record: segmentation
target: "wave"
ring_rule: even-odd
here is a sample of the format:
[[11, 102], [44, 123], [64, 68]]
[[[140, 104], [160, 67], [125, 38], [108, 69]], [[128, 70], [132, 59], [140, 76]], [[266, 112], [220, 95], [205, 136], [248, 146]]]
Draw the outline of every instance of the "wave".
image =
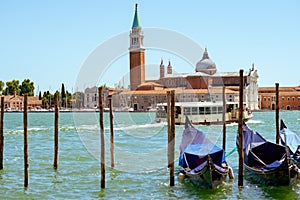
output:
[[[29, 133], [33, 133], [46, 132], [52, 130], [53, 130], [53, 128], [39, 127], [30, 127], [32, 128], [28, 128], [27, 131]], [[17, 129], [15, 130], [6, 130], [7, 133], [12, 134], [22, 134], [24, 133], [24, 129]]]
[[264, 123], [260, 120], [256, 120], [250, 119], [249, 118], [248, 123], [257, 124], [259, 124]]
[[150, 124], [144, 124], [136, 125], [138, 124], [127, 126], [115, 127], [114, 130], [127, 130], [138, 129], [153, 128], [157, 127], [158, 128], [162, 128], [167, 124], [165, 123], [152, 123]]

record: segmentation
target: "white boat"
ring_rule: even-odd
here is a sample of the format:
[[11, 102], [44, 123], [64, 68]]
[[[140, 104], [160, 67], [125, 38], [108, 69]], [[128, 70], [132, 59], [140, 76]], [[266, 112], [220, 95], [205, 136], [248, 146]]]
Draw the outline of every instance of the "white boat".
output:
[[[175, 102], [175, 124], [184, 124], [186, 116], [187, 116], [193, 124], [215, 124], [222, 123], [223, 117], [223, 102]], [[238, 120], [238, 110], [239, 102], [227, 102], [225, 110], [225, 119], [226, 123], [237, 122]], [[156, 122], [166, 122], [167, 110], [167, 103], [162, 103], [157, 105], [156, 116]], [[253, 117], [251, 110], [246, 108], [244, 104], [243, 119], [247, 120]]]

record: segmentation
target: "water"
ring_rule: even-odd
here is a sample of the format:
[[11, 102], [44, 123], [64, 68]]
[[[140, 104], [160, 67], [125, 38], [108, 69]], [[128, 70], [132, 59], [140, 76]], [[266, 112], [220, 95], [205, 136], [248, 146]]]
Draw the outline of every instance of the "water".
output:
[[[109, 199], [297, 199], [300, 192], [300, 182], [292, 186], [278, 187], [262, 187], [244, 179], [244, 188], [239, 189], [237, 184], [238, 170], [238, 156], [237, 152], [227, 157], [227, 161], [233, 168], [235, 179], [229, 180], [216, 190], [205, 190], [194, 187], [187, 180], [181, 181], [175, 176], [175, 187], [169, 187], [169, 172], [167, 168], [167, 125], [154, 123], [154, 113], [115, 113], [114, 117], [115, 133], [115, 169], [110, 169], [109, 136], [110, 132], [108, 113], [105, 113], [106, 160], [106, 189], [100, 189], [100, 173], [99, 136], [98, 113], [59, 113], [59, 164], [57, 172], [53, 168], [53, 155], [54, 151], [53, 136], [54, 128], [53, 113], [29, 113], [28, 120], [29, 188], [24, 189], [23, 142], [23, 113], [5, 113], [5, 123], [4, 170], [0, 171], [0, 199], [98, 199], [102, 198]], [[267, 139], [275, 142], [275, 112], [255, 112], [255, 117], [247, 123], [250, 127], [258, 131]], [[284, 120], [289, 128], [299, 132], [300, 122], [300, 112], [296, 111], [280, 112], [280, 117]], [[198, 128], [208, 133], [209, 138], [221, 146], [222, 142], [222, 126], [198, 126]], [[226, 149], [229, 153], [235, 146], [235, 139], [237, 131], [237, 124], [227, 125], [227, 143]], [[178, 157], [178, 150], [183, 126], [176, 126], [176, 158]], [[179, 173], [176, 159], [175, 163], [176, 168], [175, 175]]]

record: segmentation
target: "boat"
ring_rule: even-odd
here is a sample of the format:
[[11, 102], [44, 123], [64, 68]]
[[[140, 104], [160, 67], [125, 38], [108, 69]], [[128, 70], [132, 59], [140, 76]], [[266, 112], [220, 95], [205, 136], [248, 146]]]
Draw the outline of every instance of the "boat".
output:
[[300, 137], [294, 132], [289, 129], [288, 128], [283, 121], [284, 120], [281, 120], [280, 125], [280, 132], [281, 144], [288, 147], [290, 156], [292, 162], [297, 165], [298, 168], [300, 168]]
[[[269, 186], [289, 185], [294, 183], [297, 179], [298, 171], [297, 166], [291, 163], [288, 155], [288, 151], [286, 147], [279, 144], [273, 143], [263, 138], [257, 131], [250, 129], [244, 122], [243, 127], [243, 131], [244, 143], [243, 147], [244, 151], [244, 164], [246, 177], [248, 177], [254, 181], [261, 184]], [[238, 135], [237, 137], [237, 147], [238, 145]]]
[[[221, 124], [223, 121], [223, 102], [175, 102], [175, 124], [179, 125], [181, 124], [185, 124], [185, 116], [189, 117], [193, 124], [207, 124], [205, 125], [214, 124]], [[225, 119], [226, 123], [238, 122], [238, 112], [239, 102], [227, 102], [225, 108]], [[161, 103], [157, 105], [156, 118], [156, 122], [166, 122], [167, 110], [167, 103]], [[243, 118], [245, 120], [251, 119], [253, 117], [253, 113], [244, 105]]]
[[232, 170], [227, 163], [225, 159], [225, 154], [223, 149], [217, 146], [208, 139], [203, 132], [198, 130], [193, 126], [187, 116], [186, 118], [185, 129], [184, 129], [181, 142], [180, 149], [179, 165], [181, 169], [181, 175], [189, 179], [191, 183], [198, 187], [203, 188], [216, 188], [223, 183], [226, 179], [227, 175], [233, 178]]

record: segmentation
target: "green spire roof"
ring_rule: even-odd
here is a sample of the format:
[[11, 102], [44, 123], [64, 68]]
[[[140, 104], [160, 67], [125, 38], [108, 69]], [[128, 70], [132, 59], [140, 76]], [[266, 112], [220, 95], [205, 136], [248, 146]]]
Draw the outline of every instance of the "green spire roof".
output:
[[141, 28], [141, 25], [138, 14], [137, 7], [138, 4], [136, 4], [135, 7], [135, 13], [133, 23], [132, 28]]

